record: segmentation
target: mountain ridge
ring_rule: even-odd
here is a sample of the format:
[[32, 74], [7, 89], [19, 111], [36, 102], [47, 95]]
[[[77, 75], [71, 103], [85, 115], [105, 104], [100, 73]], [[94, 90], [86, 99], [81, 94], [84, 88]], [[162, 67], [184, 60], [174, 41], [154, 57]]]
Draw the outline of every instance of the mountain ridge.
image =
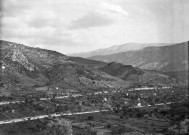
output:
[[95, 91], [101, 89], [117, 89], [129, 87], [129, 83], [118, 78], [96, 69], [91, 68], [73, 61], [69, 59], [69, 57], [60, 53], [53, 51], [37, 48], [28, 47], [21, 44], [0, 40], [0, 44], [1, 60], [0, 62], [1, 66], [0, 78], [1, 76], [0, 84], [2, 84], [0, 88], [0, 95], [5, 91], [9, 91], [11, 95], [11, 93], [15, 93], [23, 91], [28, 92], [35, 92], [35, 88], [38, 87], [48, 86], [50, 88], [55, 90], [56, 86], [63, 90], [66, 89], [75, 89], [79, 91], [84, 91], [88, 90], [91, 91]]
[[68, 55], [73, 56], [77, 57], [76, 56], [85, 58], [94, 56], [99, 55], [107, 55], [117, 53], [128, 51], [137, 50], [143, 49], [144, 47], [151, 46], [160, 46], [171, 45], [171, 43], [138, 43], [130, 42], [132, 43], [128, 43], [120, 45], [114, 45], [110, 47], [106, 48], [98, 49], [93, 51], [85, 52], [78, 53], [68, 54]]
[[[160, 85], [160, 83], [154, 83], [150, 80], [145, 79], [149, 76], [157, 76], [157, 74], [157, 73], [148, 72], [147, 77], [143, 76], [143, 72], [147, 72], [146, 71], [132, 66], [119, 64], [109, 64], [116, 69], [117, 73], [121, 72], [122, 78], [120, 75], [112, 74], [106, 67], [107, 63], [99, 61], [90, 60], [83, 58], [73, 57], [69, 57], [63, 54], [54, 51], [37, 48], [28, 47], [21, 44], [14, 43], [1, 40], [0, 42], [1, 60], [0, 62], [1, 66], [0, 78], [1, 76], [0, 85], [0, 94], [2, 95], [4, 91], [11, 93], [30, 92], [35, 92], [35, 88], [47, 86], [53, 91], [55, 92], [57, 87], [63, 91], [66, 89], [74, 89], [80, 92], [105, 90], [120, 89], [125, 89], [129, 87], [133, 84], [139, 83], [135, 76], [136, 72], [137, 74], [141, 75], [140, 78], [145, 78], [140, 81], [142, 85], [146, 83]], [[177, 82], [175, 82], [175, 79], [167, 78], [170, 77], [161, 73], [158, 74], [158, 79], [160, 79], [161, 85], [177, 85]], [[167, 77], [166, 84], [163, 80]], [[130, 74], [126, 76], [127, 71]], [[134, 77], [129, 78], [134, 75]], [[116, 67], [118, 66], [118, 70]]]
[[131, 85], [135, 86], [140, 85], [152, 85], [157, 86], [166, 85], [164, 84], [175, 86], [175, 84], [178, 85], [182, 85], [185, 83], [179, 83], [176, 78], [172, 78], [168, 75], [158, 71], [145, 70], [134, 67], [131, 65], [124, 65], [120, 63], [112, 62], [107, 64], [103, 67], [100, 67], [99, 69], [113, 76], [118, 77], [122, 79], [131, 83]]
[[125, 64], [126, 65], [130, 65], [144, 69], [152, 70], [167, 71], [183, 71], [188, 70], [188, 42], [183, 42], [185, 43], [181, 43], [168, 46], [156, 47], [147, 47], [140, 50], [134, 51], [130, 51], [118, 53], [107, 55], [102, 55], [90, 57], [88, 57], [88, 59], [97, 60], [105, 62], [110, 62], [114, 61]]

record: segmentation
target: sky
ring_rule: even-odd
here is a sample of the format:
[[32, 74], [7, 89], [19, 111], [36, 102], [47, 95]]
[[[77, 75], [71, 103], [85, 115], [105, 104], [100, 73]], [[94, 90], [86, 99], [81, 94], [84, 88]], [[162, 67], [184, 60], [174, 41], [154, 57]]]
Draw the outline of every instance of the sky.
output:
[[4, 40], [20, 43], [33, 47], [38, 47], [57, 51], [66, 54], [81, 52], [85, 52], [117, 45], [124, 44], [129, 42], [144, 43], [175, 43], [187, 41], [189, 40], [189, 0], [1, 0], [0, 16], [1, 18], [1, 34], [0, 38]]

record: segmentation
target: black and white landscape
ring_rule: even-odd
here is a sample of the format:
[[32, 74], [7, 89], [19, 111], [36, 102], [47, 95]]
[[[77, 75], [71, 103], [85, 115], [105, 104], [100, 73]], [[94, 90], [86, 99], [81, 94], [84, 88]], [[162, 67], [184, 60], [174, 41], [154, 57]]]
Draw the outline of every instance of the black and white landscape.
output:
[[0, 14], [1, 18], [0, 67], [0, 135], [117, 135], [185, 135], [189, 134], [188, 72], [189, 20], [188, 15], [189, 1], [169, 0], [114, 0], [110, 1], [104, 0], [40, 0], [36, 1], [30, 0], [2, 0], [1, 4], [2, 6]]

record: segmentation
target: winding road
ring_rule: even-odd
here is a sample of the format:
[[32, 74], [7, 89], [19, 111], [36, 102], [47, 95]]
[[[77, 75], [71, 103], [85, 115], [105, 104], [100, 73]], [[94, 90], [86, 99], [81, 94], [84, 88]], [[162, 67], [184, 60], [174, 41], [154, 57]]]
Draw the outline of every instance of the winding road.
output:
[[[26, 117], [18, 119], [14, 119], [2, 121], [0, 121], [0, 125], [5, 124], [15, 123], [25, 121], [40, 119], [51, 117], [67, 116], [72, 115], [80, 115], [85, 114], [96, 113], [103, 112], [107, 112], [110, 110], [96, 110], [92, 111], [81, 112], [69, 113], [57, 113], [59, 114], [55, 113], [47, 115], [42, 115], [30, 117]], [[155, 104], [155, 106], [166, 105], [173, 103], [175, 102], [168, 102], [166, 103], [161, 103]], [[148, 106], [136, 106], [131, 108], [134, 108], [149, 107], [153, 107], [150, 105], [146, 105]]]
[[95, 110], [93, 111], [80, 112], [72, 113], [58, 113], [60, 114], [55, 113], [47, 115], [43, 115], [30, 117], [26, 117], [18, 119], [14, 119], [2, 121], [0, 121], [0, 125], [5, 124], [15, 123], [25, 121], [33, 120], [46, 118], [51, 117], [67, 116], [76, 115], [88, 114], [93, 113], [106, 112], [110, 110]]

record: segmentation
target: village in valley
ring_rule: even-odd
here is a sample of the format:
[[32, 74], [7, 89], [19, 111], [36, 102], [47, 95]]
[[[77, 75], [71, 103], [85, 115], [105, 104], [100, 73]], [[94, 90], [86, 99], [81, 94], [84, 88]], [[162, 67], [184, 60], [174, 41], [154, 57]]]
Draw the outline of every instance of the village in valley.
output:
[[[45, 87], [37, 87], [34, 93], [27, 93], [27, 95], [21, 94], [10, 95], [6, 97], [1, 97], [0, 106], [0, 126], [2, 130], [6, 130], [13, 134], [27, 134], [23, 131], [31, 132], [35, 131], [35, 134], [40, 133], [45, 123], [50, 121], [53, 119], [57, 120], [64, 119], [70, 123], [71, 131], [75, 135], [95, 135], [102, 134], [107, 135], [116, 134], [114, 135], [121, 134], [127, 135], [134, 134], [157, 134], [155, 135], [165, 134], [169, 135], [173, 133], [187, 134], [189, 117], [188, 112], [188, 94], [187, 88], [176, 88], [168, 86], [159, 87], [155, 86], [142, 86], [135, 88], [129, 88], [126, 90], [109, 90], [97, 91], [93, 93], [80, 93], [76, 90], [70, 89], [65, 90], [58, 87], [51, 88]], [[20, 131], [18, 130], [24, 125], [28, 125], [23, 127], [26, 130]]]

